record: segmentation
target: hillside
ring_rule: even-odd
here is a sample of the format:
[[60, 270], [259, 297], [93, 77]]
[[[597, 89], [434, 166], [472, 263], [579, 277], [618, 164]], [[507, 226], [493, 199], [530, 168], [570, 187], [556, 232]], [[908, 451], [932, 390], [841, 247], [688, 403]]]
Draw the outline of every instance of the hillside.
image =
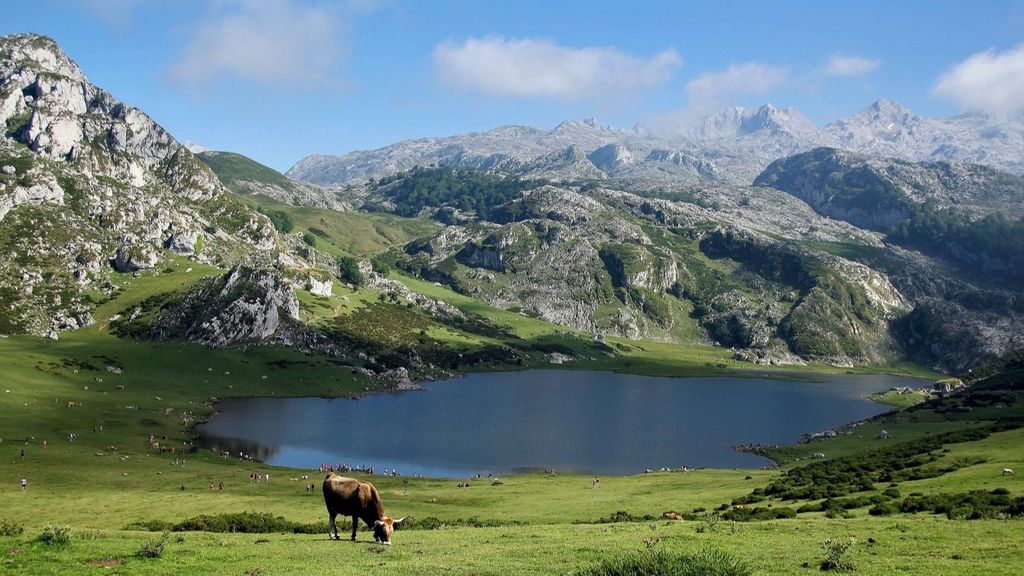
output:
[[49, 38], [23, 35], [0, 38], [0, 113], [6, 126], [0, 144], [0, 249], [11, 256], [0, 262], [0, 332], [26, 332], [51, 335], [92, 323], [93, 306], [118, 293], [121, 276], [141, 270], [159, 270], [170, 254], [189, 257], [199, 262], [228, 267], [258, 254], [282, 249], [282, 243], [267, 220], [249, 210], [223, 188], [213, 173], [142, 111], [126, 105], [90, 83], [80, 69]]
[[268, 167], [242, 155], [230, 152], [206, 151], [195, 155], [198, 159], [209, 167], [229, 190], [241, 196], [262, 196], [291, 205], [324, 208], [341, 211], [348, 209], [348, 205], [340, 199], [338, 193], [333, 193], [311, 184], [291, 179]]
[[[416, 169], [374, 182], [353, 201], [360, 210], [432, 218], [444, 226], [430, 237], [410, 242], [386, 257], [398, 269], [500, 307], [596, 334], [682, 343], [712, 343], [732, 349], [736, 357], [763, 363], [823, 362], [841, 365], [890, 362], [908, 354], [929, 364], [959, 369], [1018, 347], [1015, 315], [994, 316], [1006, 302], [1015, 303], [1017, 291], [982, 284], [927, 254], [888, 244], [886, 236], [819, 214], [802, 197], [765, 187], [718, 186], [671, 193], [631, 192], [605, 182], [559, 183], [532, 175], [530, 179], [466, 169]], [[978, 214], [1015, 201], [1017, 177], [979, 167], [961, 166], [961, 177], [943, 191], [967, 209], [979, 190], [993, 190], [988, 181], [1004, 182], [1005, 193], [979, 201]], [[916, 321], [937, 306], [961, 306], [957, 325]], [[836, 187], [855, 195], [857, 190], [840, 179]]]

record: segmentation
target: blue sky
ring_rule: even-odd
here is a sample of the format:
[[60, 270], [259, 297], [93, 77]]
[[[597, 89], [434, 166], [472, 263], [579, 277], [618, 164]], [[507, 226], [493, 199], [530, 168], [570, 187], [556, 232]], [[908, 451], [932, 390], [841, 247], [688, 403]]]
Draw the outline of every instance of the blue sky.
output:
[[306, 155], [379, 147], [404, 138], [446, 135], [516, 123], [549, 129], [564, 119], [595, 117], [608, 126], [686, 123], [720, 107], [764, 103], [796, 107], [818, 124], [851, 114], [881, 98], [894, 99], [922, 115], [947, 116], [974, 110], [998, 114], [1024, 113], [1024, 1], [933, 1], [623, 2], [349, 0], [332, 2], [289, 0], [23, 0], [5, 2], [0, 33], [35, 32], [55, 38], [93, 81], [123, 101], [142, 108], [179, 138], [215, 149], [238, 151], [283, 171]]

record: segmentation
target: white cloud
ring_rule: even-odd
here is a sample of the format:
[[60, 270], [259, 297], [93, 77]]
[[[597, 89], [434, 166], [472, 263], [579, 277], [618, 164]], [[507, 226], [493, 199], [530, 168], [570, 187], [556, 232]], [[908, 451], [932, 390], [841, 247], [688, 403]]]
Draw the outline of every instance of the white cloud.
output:
[[496, 37], [471, 38], [460, 44], [445, 41], [435, 47], [433, 56], [436, 73], [442, 81], [457, 88], [479, 92], [494, 97], [546, 97], [573, 100], [597, 96], [618, 96], [663, 85], [681, 65], [681, 59], [675, 50], [667, 50], [647, 59], [630, 55], [612, 47], [596, 47], [574, 48], [560, 46], [547, 39], [507, 39]]
[[711, 113], [724, 106], [736, 103], [730, 99], [741, 96], [766, 94], [783, 84], [789, 77], [789, 69], [752, 62], [740, 64], [733, 64], [723, 71], [706, 73], [691, 80], [685, 85], [688, 98], [686, 116], [701, 116]]
[[998, 115], [1009, 115], [1024, 112], [1024, 43], [1004, 52], [997, 52], [993, 49], [977, 53], [963, 61], [954, 65], [940, 76], [932, 90], [933, 95], [950, 100], [967, 110], [985, 112]]
[[850, 56], [834, 54], [829, 59], [821, 71], [824, 75], [829, 76], [854, 77], [862, 76], [875, 70], [881, 65], [881, 61], [877, 59], [872, 59], [856, 56]]
[[345, 51], [337, 32], [340, 25], [336, 14], [324, 8], [301, 5], [291, 0], [233, 0], [218, 3], [195, 32], [179, 61], [169, 71], [170, 80], [178, 85], [201, 92], [208, 91], [222, 76], [240, 78], [291, 91], [307, 91], [336, 82], [336, 65]]

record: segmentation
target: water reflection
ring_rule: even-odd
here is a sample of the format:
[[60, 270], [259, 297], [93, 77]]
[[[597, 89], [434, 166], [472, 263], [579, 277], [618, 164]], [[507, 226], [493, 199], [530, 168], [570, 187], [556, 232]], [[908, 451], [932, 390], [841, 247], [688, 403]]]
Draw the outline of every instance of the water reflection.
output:
[[658, 378], [599, 372], [534, 370], [517, 373], [474, 374], [460, 379], [426, 384], [427, 391], [373, 396], [361, 399], [272, 398], [225, 400], [220, 413], [201, 429], [203, 446], [251, 453], [272, 464], [314, 469], [322, 464], [350, 464], [424, 475], [465, 477], [470, 474], [546, 468], [598, 473], [637, 473], [649, 467], [760, 467], [766, 460], [731, 450], [732, 445], [750, 443], [786, 443], [795, 441], [802, 433], [821, 430], [884, 412], [886, 407], [863, 400], [861, 395], [899, 385], [921, 385], [921, 381], [889, 376], [823, 376], [820, 382], [754, 378]]

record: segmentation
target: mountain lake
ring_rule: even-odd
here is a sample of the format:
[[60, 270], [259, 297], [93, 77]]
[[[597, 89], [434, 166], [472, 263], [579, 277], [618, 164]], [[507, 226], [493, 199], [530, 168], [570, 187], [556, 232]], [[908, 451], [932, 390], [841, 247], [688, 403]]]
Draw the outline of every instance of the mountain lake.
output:
[[357, 399], [296, 398], [242, 398], [221, 400], [218, 413], [199, 428], [200, 446], [238, 456], [242, 452], [271, 465], [316, 469], [322, 464], [373, 467], [377, 473], [396, 469], [400, 474], [446, 477], [512, 473], [542, 469], [600, 474], [629, 474], [668, 467], [758, 468], [770, 462], [765, 458], [735, 451], [733, 445], [794, 443], [804, 433], [822, 431], [889, 411], [889, 407], [863, 399], [863, 395], [897, 386], [925, 387], [927, 380], [887, 375], [774, 375], [758, 377], [654, 377], [604, 372], [535, 369], [521, 372], [474, 373], [457, 379], [423, 383], [423, 391], [375, 394]]

